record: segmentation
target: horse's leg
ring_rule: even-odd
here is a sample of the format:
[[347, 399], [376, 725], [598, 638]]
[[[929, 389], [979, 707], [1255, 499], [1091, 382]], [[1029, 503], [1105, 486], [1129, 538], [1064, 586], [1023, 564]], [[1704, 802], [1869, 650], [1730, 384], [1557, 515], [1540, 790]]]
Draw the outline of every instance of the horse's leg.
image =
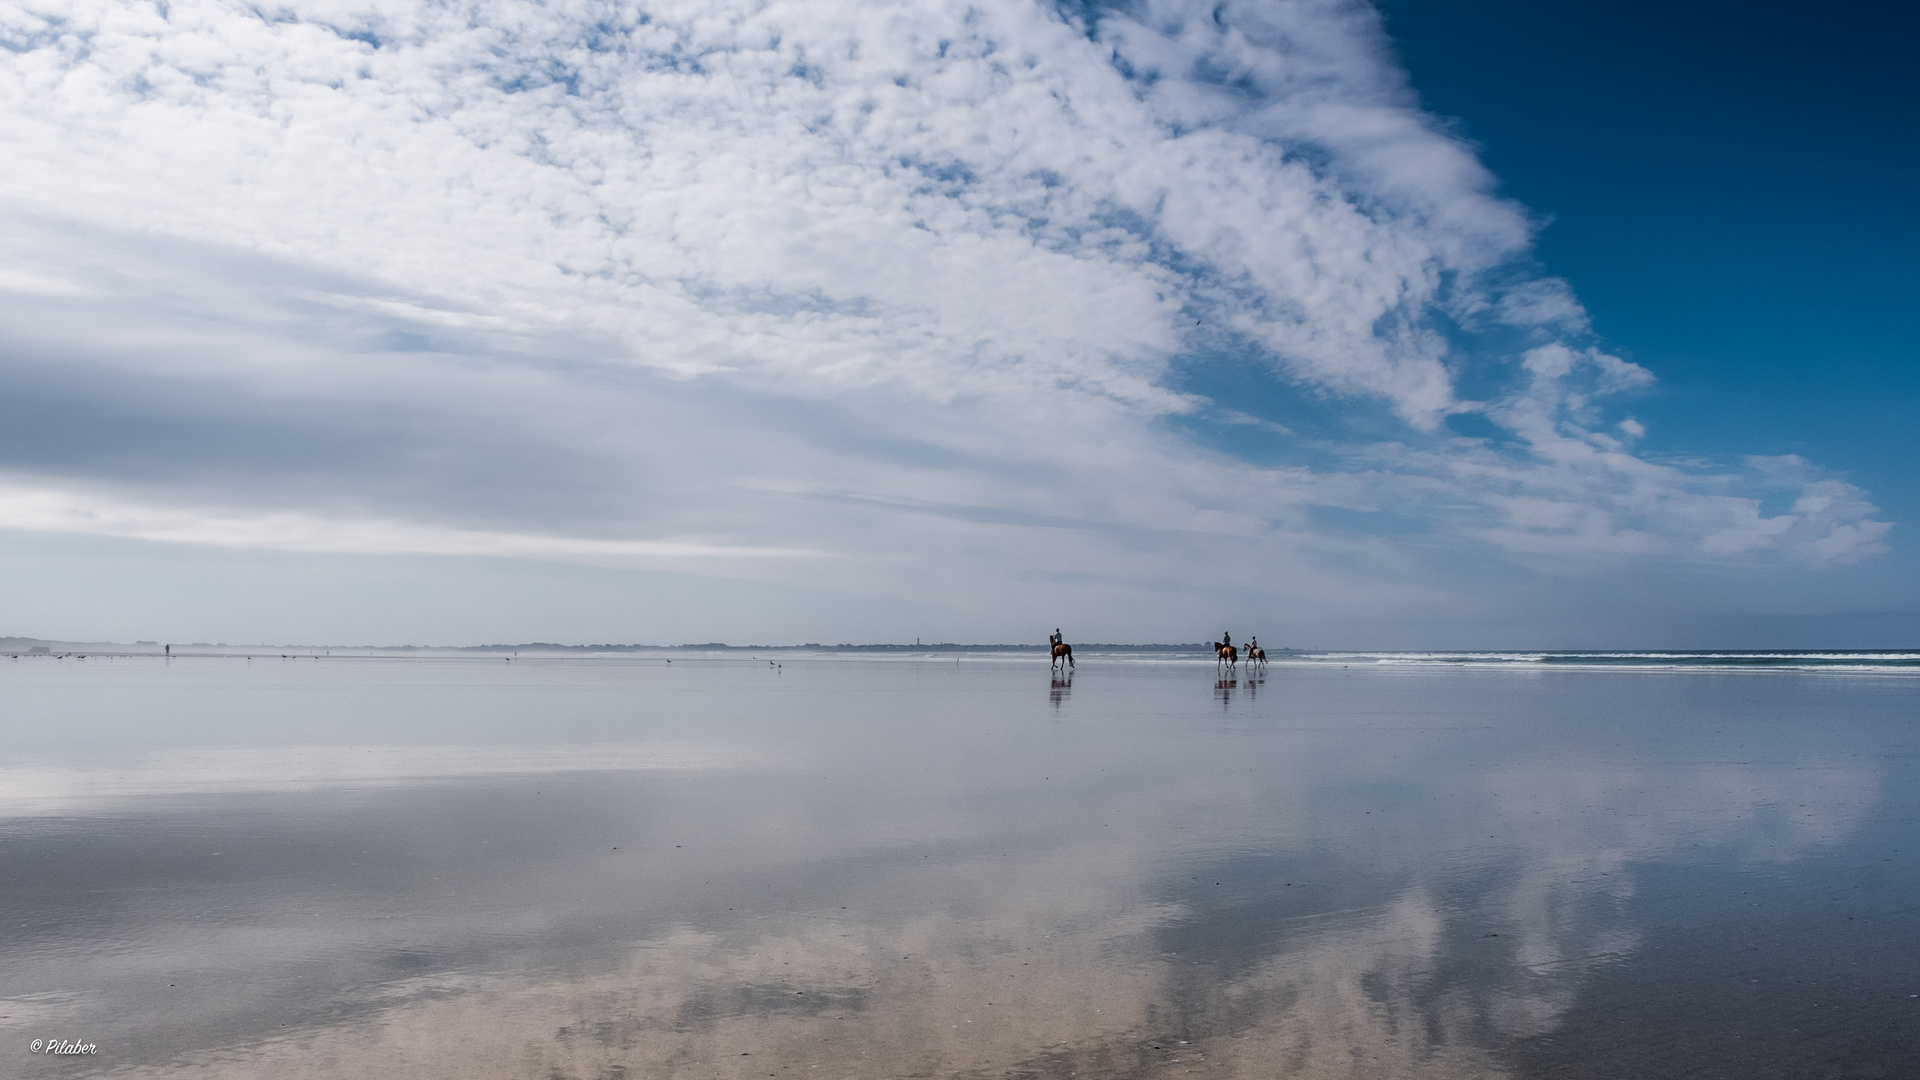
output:
[[1066, 650], [1065, 656], [1070, 669], [1074, 667], [1074, 663], [1072, 651], [1070, 646], [1065, 646]]

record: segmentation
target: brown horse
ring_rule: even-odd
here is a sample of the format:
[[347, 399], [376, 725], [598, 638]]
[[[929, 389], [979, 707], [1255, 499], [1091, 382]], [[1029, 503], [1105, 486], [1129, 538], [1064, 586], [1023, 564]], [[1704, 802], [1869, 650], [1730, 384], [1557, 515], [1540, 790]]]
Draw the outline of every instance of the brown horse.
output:
[[1250, 647], [1247, 651], [1247, 658], [1251, 664], [1256, 662], [1264, 667], [1267, 662], [1267, 656], [1263, 648], [1257, 647]]
[[1224, 664], [1230, 667], [1236, 666], [1239, 654], [1235, 646], [1214, 642], [1213, 646], [1216, 652], [1217, 664]]
[[1053, 639], [1051, 650], [1052, 662], [1051, 666], [1057, 666], [1063, 657], [1071, 670], [1074, 666], [1074, 663], [1071, 646], [1059, 639]]

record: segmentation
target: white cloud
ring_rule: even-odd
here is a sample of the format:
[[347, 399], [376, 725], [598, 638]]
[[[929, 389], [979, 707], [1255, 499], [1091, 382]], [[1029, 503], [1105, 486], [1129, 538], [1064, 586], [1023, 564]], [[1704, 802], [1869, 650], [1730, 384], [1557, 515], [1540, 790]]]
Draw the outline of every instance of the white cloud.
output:
[[[1092, 26], [1039, 3], [718, 3], [294, 2], [28, 0], [0, 14], [0, 185], [9, 231], [8, 351], [38, 399], [18, 407], [71, 423], [17, 438], [5, 456], [14, 526], [300, 550], [470, 552], [577, 559], [718, 557], [726, 572], [881, 592], [1017, 603], [1034, 589], [1007, 568], [1083, 573], [1089, 591], [1220, 589], [1281, 564], [1293, 597], [1383, 604], [1447, 585], [1402, 544], [1316, 522], [1314, 506], [1418, 517], [1434, 544], [1487, 545], [1552, 573], [1637, 557], [1845, 562], [1885, 549], [1864, 494], [1809, 467], [1701, 470], [1635, 456], [1639, 422], [1607, 416], [1607, 397], [1647, 386], [1652, 375], [1588, 344], [1586, 315], [1563, 280], [1524, 273], [1531, 227], [1469, 150], [1420, 111], [1369, 7], [1309, 0], [1256, 6], [1147, 2], [1107, 12]], [[1252, 356], [1304, 400], [1388, 412], [1405, 427], [1399, 441], [1300, 446], [1315, 467], [1254, 466], [1167, 430], [1168, 420], [1285, 435], [1235, 402], [1180, 389], [1188, 366], [1224, 350]], [[1444, 317], [1479, 326], [1482, 316], [1535, 336], [1486, 401], [1462, 400]], [[1485, 416], [1512, 438], [1456, 440], [1440, 425], [1461, 412]], [[46, 516], [78, 489], [112, 512], [90, 523]], [[1763, 515], [1760, 489], [1793, 491], [1792, 509]]]
[[352, 519], [311, 514], [172, 505], [144, 505], [114, 496], [57, 490], [0, 479], [0, 518], [8, 528], [37, 531], [74, 532], [166, 542], [290, 551], [383, 554], [480, 555], [569, 559], [645, 564], [690, 560], [755, 558], [806, 559], [822, 554], [804, 549], [732, 545], [687, 538], [656, 540], [620, 540], [453, 529], [400, 520]]
[[1590, 328], [1590, 319], [1567, 282], [1558, 278], [1544, 278], [1523, 282], [1506, 291], [1494, 307], [1499, 322], [1518, 327], [1541, 327], [1572, 334], [1583, 334]]
[[64, 298], [79, 297], [91, 295], [86, 288], [62, 277], [50, 275], [19, 267], [0, 268], [0, 290], [46, 297]]

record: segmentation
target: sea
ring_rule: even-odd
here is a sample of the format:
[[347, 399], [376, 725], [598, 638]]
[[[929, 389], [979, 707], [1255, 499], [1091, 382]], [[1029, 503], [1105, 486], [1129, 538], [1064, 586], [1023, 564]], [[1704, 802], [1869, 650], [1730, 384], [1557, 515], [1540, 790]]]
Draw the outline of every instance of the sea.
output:
[[793, 1077], [1887, 1078], [1914, 1076], [1920, 1046], [1920, 652], [1637, 652], [1286, 653], [1226, 669], [1198, 650], [1081, 648], [1064, 671], [1037, 649], [207, 650], [168, 658], [102, 649], [0, 657], [0, 1077], [788, 1078]]

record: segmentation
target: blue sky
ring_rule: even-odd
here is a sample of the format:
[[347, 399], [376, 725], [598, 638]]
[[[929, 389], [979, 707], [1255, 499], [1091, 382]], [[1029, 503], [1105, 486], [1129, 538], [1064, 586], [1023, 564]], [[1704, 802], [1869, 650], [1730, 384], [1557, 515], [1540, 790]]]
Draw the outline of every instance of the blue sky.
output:
[[0, 438], [4, 632], [65, 637], [327, 642], [1027, 640], [1061, 624], [1077, 640], [1199, 640], [1226, 624], [1279, 644], [1370, 647], [1900, 645], [1920, 629], [1910, 548], [1913, 371], [1898, 312], [1912, 309], [1912, 86], [1887, 19], [1816, 25], [1788, 9], [1708, 7], [1544, 16], [1516, 5], [1342, 2], [902, 5], [330, 0], [148, 4], [34, 0], [5, 14], [0, 55], [0, 356], [10, 388]]
[[1552, 222], [1537, 240], [1538, 258], [1575, 284], [1601, 335], [1659, 373], [1663, 389], [1641, 406], [1664, 450], [1807, 454], [1855, 477], [1894, 518], [1909, 522], [1920, 508], [1920, 429], [1910, 419], [1920, 393], [1920, 350], [1909, 326], [1920, 292], [1911, 254], [1920, 240], [1920, 84], [1910, 60], [1920, 43], [1920, 20], [1909, 5], [1872, 2], [1838, 11], [1785, 3], [1628, 3], [1600, 6], [1395, 0], [1384, 5], [1389, 27], [1427, 107], [1457, 120], [1509, 194]]

